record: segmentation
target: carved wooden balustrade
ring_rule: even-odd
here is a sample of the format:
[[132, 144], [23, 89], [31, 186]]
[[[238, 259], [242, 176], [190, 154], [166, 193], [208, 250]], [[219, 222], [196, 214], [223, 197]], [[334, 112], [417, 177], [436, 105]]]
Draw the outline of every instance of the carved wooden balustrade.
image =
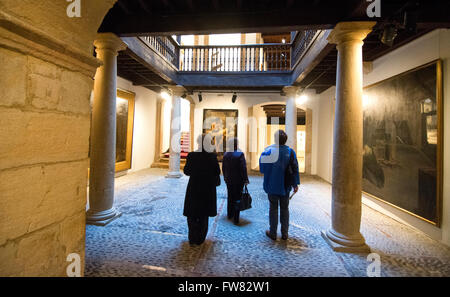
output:
[[291, 53], [289, 44], [258, 44], [254, 45], [218, 46], [180, 46], [180, 60], [179, 71], [190, 71], [217, 72], [221, 71], [232, 72], [259, 72], [282, 71], [289, 71], [291, 63], [290, 59]]
[[307, 30], [298, 32], [292, 32], [292, 43], [273, 43], [246, 45], [206, 45], [190, 46], [180, 45], [170, 36], [151, 36], [139, 37], [144, 43], [182, 72], [287, 72], [291, 71], [302, 58], [313, 43], [320, 30]]
[[146, 45], [153, 49], [174, 65], [177, 66], [179, 62], [179, 46], [177, 42], [170, 36], [145, 36], [143, 37], [139, 37]]

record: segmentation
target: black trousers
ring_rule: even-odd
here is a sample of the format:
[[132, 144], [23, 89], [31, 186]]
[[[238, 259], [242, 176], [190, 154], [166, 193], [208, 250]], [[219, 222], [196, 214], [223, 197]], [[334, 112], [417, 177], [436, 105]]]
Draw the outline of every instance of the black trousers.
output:
[[227, 184], [227, 190], [228, 194], [227, 201], [227, 214], [229, 219], [233, 218], [234, 222], [238, 224], [239, 220], [240, 212], [238, 202], [241, 198], [242, 191], [244, 185], [242, 184]]
[[280, 213], [281, 233], [283, 235], [288, 236], [289, 222], [289, 194], [284, 196], [268, 194], [270, 205], [269, 214], [270, 232], [272, 236], [276, 237], [277, 233], [278, 223], [278, 208], [280, 209]]
[[208, 231], [208, 227], [209, 217], [187, 217], [188, 228], [189, 230], [188, 236], [190, 244], [198, 244], [198, 245], [202, 244], [205, 240]]

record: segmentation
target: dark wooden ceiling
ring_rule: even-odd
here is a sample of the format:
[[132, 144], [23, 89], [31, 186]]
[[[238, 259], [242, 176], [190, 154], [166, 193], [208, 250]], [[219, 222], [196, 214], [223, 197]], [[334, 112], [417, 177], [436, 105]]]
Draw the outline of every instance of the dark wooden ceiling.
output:
[[[377, 29], [377, 28], [364, 40], [363, 53], [363, 62], [371, 62], [380, 57], [413, 40], [433, 30], [431, 26], [430, 28], [417, 29], [416, 31], [399, 30], [392, 46], [385, 45], [380, 40], [381, 28]], [[302, 88], [315, 89], [317, 93], [321, 93], [330, 87], [335, 85], [336, 81], [337, 51], [335, 46], [323, 59], [299, 84]]]
[[[113, 32], [121, 36], [139, 36], [153, 34], [167, 35], [180, 34], [194, 34], [263, 32], [268, 39], [271, 33], [296, 31], [306, 29], [326, 29], [331, 28], [340, 21], [355, 21], [366, 20], [377, 21], [377, 26], [365, 41], [363, 51], [364, 61], [371, 61], [416, 38], [436, 28], [450, 27], [450, 0], [381, 0], [381, 18], [368, 18], [366, 12], [367, 6], [371, 3], [364, 0], [337, 1], [333, 0], [119, 0], [107, 14], [99, 30], [101, 32]], [[158, 92], [168, 82], [144, 66], [132, 53], [125, 51], [119, 55], [118, 66], [118, 75]], [[335, 84], [337, 55], [336, 49], [332, 49], [325, 57], [298, 85], [315, 90], [320, 93]], [[401, 27], [406, 13], [415, 26], [414, 30], [400, 30], [392, 48], [380, 43], [379, 35], [384, 25], [388, 23]]]
[[145, 87], [156, 92], [160, 92], [162, 87], [169, 83], [149, 68], [143, 65], [143, 63], [137, 59], [133, 53], [128, 49], [119, 53], [117, 60], [117, 74], [121, 77], [130, 81], [135, 85]]
[[154, 34], [193, 34], [267, 32], [294, 31], [313, 28], [322, 29], [331, 28], [338, 22], [347, 21], [375, 20], [379, 22], [396, 20], [401, 21], [405, 10], [413, 11], [415, 20], [421, 28], [430, 23], [448, 24], [450, 12], [450, 1], [446, 0], [381, 0], [381, 18], [369, 18], [365, 12], [370, 2], [363, 0], [348, 0], [344, 1], [328, 0], [119, 0], [107, 14], [99, 30], [101, 32], [112, 32], [122, 36], [132, 36]]
[[275, 33], [263, 33], [262, 36], [264, 43], [282, 43], [282, 42], [284, 38], [285, 43], [290, 43], [291, 41], [291, 33], [289, 32], [283, 32], [277, 33], [273, 32]]
[[[268, 123], [270, 123], [270, 118], [279, 118], [279, 124], [284, 125], [285, 123], [285, 115], [286, 105], [282, 104], [266, 104], [268, 105], [263, 105], [262, 107], [265, 112], [268, 119]], [[297, 124], [300, 125], [305, 125], [306, 113], [303, 109], [297, 108]]]

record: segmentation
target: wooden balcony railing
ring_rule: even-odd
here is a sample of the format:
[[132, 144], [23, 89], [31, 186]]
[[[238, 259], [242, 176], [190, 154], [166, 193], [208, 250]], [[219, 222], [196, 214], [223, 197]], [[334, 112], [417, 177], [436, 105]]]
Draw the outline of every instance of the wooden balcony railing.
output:
[[181, 46], [170, 36], [151, 36], [139, 37], [144, 43], [182, 72], [284, 72], [291, 71], [302, 58], [314, 41], [320, 30], [304, 30], [306, 31], [292, 32], [292, 42], [288, 44], [281, 43], [245, 45], [215, 46], [210, 45], [202, 46]]
[[139, 37], [142, 41], [161, 55], [171, 63], [176, 66], [178, 66], [179, 60], [179, 46], [177, 42], [170, 36], [145, 36], [143, 37]]
[[180, 46], [180, 61], [179, 70], [183, 71], [222, 72], [220, 71], [233, 72], [260, 72], [283, 71], [289, 71], [291, 63], [290, 58], [290, 44], [258, 44], [256, 45], [220, 46]]
[[320, 30], [307, 30], [303, 31], [295, 32], [295, 34], [292, 34], [293, 36], [291, 44], [292, 48], [292, 54], [291, 67], [294, 68], [295, 64], [301, 60], [303, 56], [307, 51], [310, 46], [313, 42], [315, 38], [320, 32]]

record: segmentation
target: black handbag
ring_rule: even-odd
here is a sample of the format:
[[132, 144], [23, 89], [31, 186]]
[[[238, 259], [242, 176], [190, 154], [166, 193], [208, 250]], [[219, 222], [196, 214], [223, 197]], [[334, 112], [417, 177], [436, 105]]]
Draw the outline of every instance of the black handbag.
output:
[[241, 198], [239, 202], [238, 200], [239, 210], [241, 211], [249, 209], [252, 207], [252, 199], [248, 191], [247, 186], [246, 184], [241, 194]]

